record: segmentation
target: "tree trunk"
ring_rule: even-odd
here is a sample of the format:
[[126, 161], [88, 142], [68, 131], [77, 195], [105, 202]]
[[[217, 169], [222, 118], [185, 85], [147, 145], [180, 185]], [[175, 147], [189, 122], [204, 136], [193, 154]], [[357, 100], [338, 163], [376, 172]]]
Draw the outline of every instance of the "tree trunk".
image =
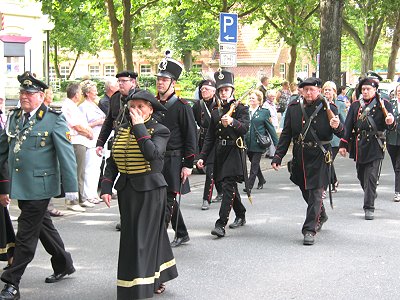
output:
[[361, 53], [361, 74], [365, 74], [369, 70], [373, 70], [373, 58], [374, 50], [379, 39], [382, 29], [384, 22], [384, 17], [379, 17], [381, 18], [376, 18], [372, 24], [364, 26], [364, 41], [363, 43], [358, 33], [354, 27], [349, 23], [343, 19], [343, 29], [347, 31], [352, 38], [353, 38]]
[[361, 51], [361, 59], [362, 63], [361, 70], [361, 74], [363, 75], [369, 71], [369, 70], [373, 70], [373, 65], [374, 49], [371, 49], [365, 45], [364, 46], [364, 47], [360, 49]]
[[396, 69], [396, 60], [397, 56], [400, 46], [400, 11], [395, 14], [397, 20], [393, 35], [393, 39], [392, 42], [390, 55], [388, 63], [388, 68], [387, 79], [394, 80], [395, 73]]
[[78, 60], [80, 56], [81, 52], [79, 51], [77, 54], [76, 58], [72, 67], [69, 74], [68, 73], [67, 80], [69, 80], [76, 66]]
[[183, 50], [183, 60], [185, 71], [188, 72], [191, 70], [193, 64], [192, 59], [192, 51], [190, 50]]
[[121, 46], [119, 41], [118, 28], [120, 24], [120, 23], [116, 16], [116, 13], [113, 0], [106, 0], [106, 4], [108, 15], [110, 22], [110, 28], [112, 44], [117, 70], [117, 72], [123, 71], [124, 67], [122, 56]]
[[131, 21], [132, 17], [131, 16], [131, 0], [124, 0], [123, 3], [123, 21], [122, 32], [123, 46], [124, 54], [125, 68], [128, 70], [134, 70], [132, 53], [132, 41], [131, 26], [132, 28]]
[[290, 54], [291, 57], [290, 60], [288, 72], [286, 79], [291, 83], [295, 81], [294, 79], [295, 77], [295, 69], [297, 57], [297, 44], [295, 45], [291, 45]]
[[59, 66], [58, 55], [58, 46], [57, 42], [54, 42], [54, 65], [56, 76], [56, 78], [60, 79], [61, 77]]
[[320, 0], [320, 59], [319, 76], [323, 82], [327, 81], [331, 81], [335, 82], [337, 86], [341, 86], [341, 41], [342, 19], [343, 5], [344, 0]]

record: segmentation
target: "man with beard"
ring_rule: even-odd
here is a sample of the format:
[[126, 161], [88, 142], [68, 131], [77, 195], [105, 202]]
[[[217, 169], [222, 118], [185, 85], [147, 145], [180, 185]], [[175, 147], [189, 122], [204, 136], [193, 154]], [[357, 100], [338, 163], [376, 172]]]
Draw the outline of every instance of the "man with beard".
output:
[[[198, 149], [201, 150], [203, 146], [205, 137], [211, 120], [211, 113], [213, 109], [217, 107], [218, 104], [215, 95], [216, 88], [215, 87], [215, 82], [211, 80], [203, 80], [199, 86], [199, 90], [201, 94], [200, 100], [195, 103], [192, 108], [196, 122], [199, 127]], [[212, 150], [206, 162], [206, 178], [204, 187], [203, 198], [203, 204], [201, 208], [203, 210], [208, 210], [211, 200], [213, 189], [214, 183], [213, 176], [213, 172], [214, 156]], [[222, 198], [222, 195], [220, 191], [220, 186], [216, 185], [217, 192], [218, 194], [216, 199]]]
[[301, 188], [302, 195], [308, 206], [307, 211], [306, 218], [302, 228], [303, 240], [303, 245], [313, 245], [316, 232], [320, 230], [323, 223], [328, 220], [322, 200], [323, 191], [330, 181], [331, 148], [330, 144], [333, 134], [341, 137], [343, 133], [343, 124], [341, 124], [338, 115], [337, 108], [331, 104], [330, 109], [334, 116], [329, 119], [327, 111], [328, 107], [321, 95], [321, 91], [322, 81], [318, 78], [311, 77], [300, 83], [299, 87], [303, 89], [303, 96], [290, 103], [287, 109], [284, 125], [271, 166], [277, 171], [280, 166], [283, 158], [287, 152], [290, 144], [293, 140], [293, 158], [290, 164], [290, 180]]
[[234, 97], [234, 74], [228, 71], [223, 70], [215, 73], [214, 76], [216, 82], [217, 94], [221, 101], [222, 106], [211, 113], [211, 119], [210, 124], [197, 165], [199, 168], [203, 168], [205, 163], [212, 152], [215, 152], [214, 165], [214, 179], [217, 183], [221, 183], [222, 191], [223, 196], [219, 213], [219, 218], [216, 222], [211, 234], [219, 237], [225, 237], [225, 227], [228, 222], [231, 209], [233, 207], [236, 217], [234, 222], [228, 226], [232, 229], [245, 225], [246, 221], [245, 216], [246, 210], [241, 201], [240, 194], [238, 190], [237, 182], [242, 182], [246, 179], [244, 175], [247, 172], [245, 164], [242, 163], [245, 157], [244, 144], [244, 136], [248, 130], [249, 126], [249, 117], [248, 108], [242, 104], [237, 102]]
[[189, 242], [190, 238], [180, 209], [180, 201], [176, 201], [177, 195], [182, 195], [190, 192], [190, 187], [188, 178], [192, 172], [196, 147], [196, 127], [193, 113], [190, 106], [187, 101], [179, 97], [175, 93], [175, 85], [182, 71], [183, 67], [179, 62], [166, 56], [159, 64], [156, 82], [157, 98], [161, 104], [167, 108], [167, 112], [155, 112], [153, 115], [154, 118], [169, 129], [171, 134], [167, 146], [164, 161], [163, 174], [168, 184], [167, 193], [166, 226], [171, 220], [172, 228], [176, 231], [174, 240], [170, 243], [172, 247], [177, 247], [185, 243]]
[[345, 157], [348, 151], [351, 157], [356, 161], [357, 176], [364, 191], [364, 204], [365, 220], [374, 220], [374, 202], [377, 196], [376, 189], [379, 176], [380, 165], [384, 156], [385, 146], [385, 136], [384, 132], [386, 129], [391, 130], [395, 128], [392, 105], [389, 101], [383, 100], [377, 92], [379, 81], [373, 77], [367, 77], [358, 82], [362, 97], [351, 104], [345, 122], [345, 134], [340, 143], [339, 148], [339, 153]]

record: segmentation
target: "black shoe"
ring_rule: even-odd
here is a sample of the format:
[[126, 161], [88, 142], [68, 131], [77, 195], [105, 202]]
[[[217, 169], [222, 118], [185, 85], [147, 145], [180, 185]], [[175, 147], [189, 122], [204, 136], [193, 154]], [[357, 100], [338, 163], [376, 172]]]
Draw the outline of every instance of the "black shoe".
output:
[[211, 232], [211, 234], [216, 236], [219, 237], [224, 237], [225, 235], [225, 229], [219, 226], [216, 226]]
[[176, 238], [170, 243], [171, 247], [178, 247], [183, 244], [188, 243], [190, 240], [189, 236], [187, 235], [183, 237]]
[[20, 299], [20, 294], [18, 289], [16, 286], [7, 283], [4, 287], [0, 294], [0, 300], [16, 300]]
[[304, 234], [303, 245], [313, 245], [314, 243], [314, 234], [311, 232], [305, 232]]
[[259, 182], [257, 186], [257, 189], [263, 189], [263, 186], [266, 182], [266, 180], [262, 181], [264, 182]]
[[322, 216], [321, 216], [318, 223], [317, 223], [316, 227], [316, 231], [319, 232], [322, 228], [323, 224], [328, 220], [328, 216], [326, 215]]
[[246, 224], [246, 220], [243, 216], [243, 218], [239, 218], [237, 217], [233, 223], [229, 225], [229, 228], [233, 229], [237, 228]]
[[75, 268], [72, 266], [71, 266], [62, 272], [57, 274], [55, 273], [47, 277], [45, 280], [46, 283], [53, 283], [57, 282], [61, 280], [66, 276], [71, 274], [75, 272]]
[[[243, 192], [247, 193], [247, 189], [245, 188], [244, 187]], [[249, 190], [251, 194], [251, 189], [249, 189]]]
[[117, 223], [116, 226], [116, 230], [119, 231], [121, 230], [121, 223]]
[[11, 266], [12, 265], [8, 263], [3, 269], [3, 271], [4, 271], [10, 268]]

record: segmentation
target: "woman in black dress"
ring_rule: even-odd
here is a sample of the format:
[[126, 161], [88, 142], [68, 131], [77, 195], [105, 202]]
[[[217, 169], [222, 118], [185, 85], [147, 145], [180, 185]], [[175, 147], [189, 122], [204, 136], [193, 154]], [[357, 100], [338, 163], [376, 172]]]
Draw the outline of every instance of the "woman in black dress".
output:
[[112, 149], [112, 154], [108, 160], [102, 182], [101, 197], [108, 206], [110, 205], [113, 183], [119, 173], [120, 175], [115, 185], [118, 195], [119, 208], [121, 217], [121, 234], [118, 266], [117, 299], [120, 300], [150, 298], [155, 293], [162, 293], [165, 289], [164, 282], [173, 279], [178, 275], [165, 224], [166, 188], [167, 184], [161, 172], [163, 167], [163, 159], [170, 133], [168, 129], [154, 120], [151, 115], [153, 111], [165, 109], [150, 92], [143, 90], [128, 97], [129, 120], [116, 129], [116, 135]]

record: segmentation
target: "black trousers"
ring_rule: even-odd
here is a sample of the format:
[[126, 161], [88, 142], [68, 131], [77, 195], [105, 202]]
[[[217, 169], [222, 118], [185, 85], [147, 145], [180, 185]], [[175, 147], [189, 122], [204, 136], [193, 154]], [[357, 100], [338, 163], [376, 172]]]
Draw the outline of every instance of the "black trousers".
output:
[[395, 192], [398, 193], [400, 192], [400, 146], [387, 144], [387, 149], [390, 156], [394, 172], [395, 176]]
[[[188, 232], [185, 224], [183, 218], [178, 201], [177, 200], [178, 194], [170, 191], [168, 191], [167, 194], [166, 220], [166, 227], [168, 228], [169, 223], [171, 222], [172, 227], [175, 232], [176, 230], [176, 237], [179, 238], [184, 237], [188, 235]], [[176, 228], [177, 224], [178, 222], [178, 228], [177, 226]]]
[[316, 233], [316, 229], [315, 229], [320, 217], [326, 215], [325, 209], [323, 205], [322, 198], [322, 194], [325, 188], [321, 187], [321, 188], [305, 190], [304, 187], [300, 187], [301, 192], [303, 197], [307, 204], [307, 209], [306, 218], [302, 228], [302, 233], [309, 232]]
[[213, 188], [214, 184], [217, 191], [218, 194], [221, 194], [221, 190], [220, 183], [215, 183], [213, 179], [213, 171], [214, 165], [212, 164], [207, 164], [206, 167], [206, 176], [203, 194], [203, 200], [207, 200], [210, 204], [211, 200], [213, 191]]
[[265, 181], [265, 179], [261, 171], [260, 165], [260, 161], [263, 154], [264, 153], [258, 152], [252, 152], [248, 151], [247, 154], [251, 163], [249, 178], [248, 180], [249, 184], [249, 189], [252, 189], [254, 185], [255, 179], [257, 177], [260, 183], [266, 182]]
[[234, 177], [227, 177], [222, 180], [221, 184], [222, 190], [223, 195], [219, 213], [219, 218], [216, 222], [215, 226], [222, 227], [224, 228], [228, 222], [231, 209], [233, 206], [233, 209], [237, 218], [244, 218], [245, 216], [246, 210], [243, 204], [242, 204], [236, 180]]
[[365, 164], [356, 163], [356, 167], [357, 171], [357, 176], [363, 189], [364, 193], [364, 203], [363, 210], [369, 210], [374, 211], [375, 207], [374, 206], [374, 202], [377, 196], [376, 192], [381, 158]]
[[7, 283], [10, 283], [18, 287], [22, 276], [27, 266], [32, 260], [35, 254], [37, 244], [39, 239], [47, 252], [51, 255], [51, 262], [54, 273], [60, 273], [73, 264], [70, 253], [66, 251], [62, 240], [58, 232], [55, 228], [53, 224], [47, 208], [50, 199], [42, 200], [28, 200], [18, 201], [18, 205], [21, 211], [18, 221], [18, 228], [16, 238], [16, 244], [13, 262], [10, 268], [2, 273], [1, 280]]

